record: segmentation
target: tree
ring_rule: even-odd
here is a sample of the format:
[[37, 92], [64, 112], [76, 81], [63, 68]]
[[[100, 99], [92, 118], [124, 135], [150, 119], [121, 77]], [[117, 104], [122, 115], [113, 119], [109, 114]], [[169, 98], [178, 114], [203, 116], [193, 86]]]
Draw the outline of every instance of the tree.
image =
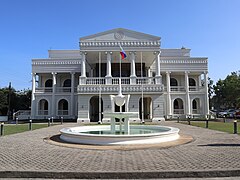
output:
[[[31, 105], [31, 90], [16, 91], [14, 88], [11, 88], [9, 93], [9, 88], [0, 88], [0, 115], [7, 115], [9, 110], [10, 114], [19, 110], [29, 110]], [[9, 96], [10, 94], [10, 110], [9, 107]]]
[[208, 92], [209, 106], [212, 107], [213, 107], [212, 98], [213, 92], [214, 94], [213, 83], [213, 79], [212, 81], [210, 77], [208, 77]]
[[229, 75], [223, 80], [220, 79], [213, 87], [214, 91], [213, 101], [215, 108], [219, 109], [224, 108], [222, 109], [231, 108], [239, 108], [240, 106], [240, 71], [236, 72], [233, 72]]
[[0, 90], [0, 115], [7, 115], [8, 107], [8, 90], [7, 88], [3, 88], [1, 89]]

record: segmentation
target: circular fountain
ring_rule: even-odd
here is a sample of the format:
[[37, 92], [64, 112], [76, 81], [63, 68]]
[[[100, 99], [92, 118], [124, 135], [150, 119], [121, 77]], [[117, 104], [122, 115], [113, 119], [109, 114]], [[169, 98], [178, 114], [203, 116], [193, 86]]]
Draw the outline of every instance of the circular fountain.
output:
[[[152, 144], [166, 142], [175, 140], [179, 138], [179, 129], [171, 127], [164, 126], [144, 125], [134, 125], [130, 126], [129, 121], [129, 117], [135, 117], [139, 112], [122, 112], [122, 107], [129, 99], [131, 95], [122, 95], [121, 84], [121, 78], [119, 81], [119, 90], [118, 95], [115, 96], [111, 95], [110, 98], [116, 105], [120, 106], [120, 112], [113, 112], [103, 113], [103, 115], [111, 118], [111, 122], [110, 126], [108, 125], [94, 126], [81, 126], [69, 128], [64, 128], [60, 130], [61, 134], [60, 139], [67, 142], [74, 143], [82, 144], [103, 145], [124, 145], [147, 144]], [[119, 123], [115, 121], [117, 117], [119, 119]]]

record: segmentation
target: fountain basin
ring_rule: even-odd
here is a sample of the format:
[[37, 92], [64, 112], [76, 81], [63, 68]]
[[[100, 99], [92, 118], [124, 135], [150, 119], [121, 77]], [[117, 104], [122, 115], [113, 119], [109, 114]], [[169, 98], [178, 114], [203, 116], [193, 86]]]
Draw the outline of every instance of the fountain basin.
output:
[[61, 135], [60, 139], [67, 142], [81, 144], [104, 145], [125, 145], [146, 144], [150, 144], [161, 143], [176, 140], [179, 138], [179, 129], [177, 128], [165, 126], [142, 125], [136, 125], [130, 126], [130, 132], [127, 134], [122, 133], [118, 135], [118, 127], [116, 127], [116, 134], [111, 134], [110, 126], [81, 126], [69, 128], [64, 128], [60, 130]]

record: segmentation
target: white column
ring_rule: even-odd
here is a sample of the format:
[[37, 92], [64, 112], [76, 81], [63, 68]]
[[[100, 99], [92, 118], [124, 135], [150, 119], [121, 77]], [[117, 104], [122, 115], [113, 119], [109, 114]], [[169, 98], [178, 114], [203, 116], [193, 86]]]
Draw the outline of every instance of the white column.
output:
[[186, 109], [185, 107], [186, 111], [185, 114], [188, 115], [192, 114], [191, 113], [191, 106], [190, 102], [189, 89], [189, 80], [188, 73], [190, 72], [185, 72], [185, 82], [186, 96], [186, 104], [185, 102], [186, 105]]
[[131, 66], [131, 76], [129, 77], [136, 77], [135, 64], [135, 52], [130, 52], [130, 56]]
[[147, 70], [148, 76], [149, 77], [151, 77], [151, 71], [150, 66]]
[[155, 60], [156, 70], [156, 74], [155, 78], [156, 80], [156, 84], [161, 84], [161, 80], [160, 65], [160, 55], [161, 51], [156, 51], [158, 52], [154, 52], [155, 56]]
[[75, 74], [73, 71], [71, 74], [71, 110], [70, 108], [71, 112], [71, 116], [74, 116], [74, 108], [75, 110], [74, 105], [74, 95], [75, 91], [74, 93], [75, 83]]
[[202, 85], [202, 81], [201, 83], [202, 80], [201, 77], [201, 73], [198, 77], [198, 81], [199, 89]]
[[52, 94], [52, 108], [51, 106], [52, 110], [52, 117], [55, 117], [56, 115], [56, 110], [55, 112], [56, 108], [55, 98], [56, 88], [56, 75], [57, 73], [56, 72], [52, 72], [53, 77], [53, 81]]
[[135, 54], [137, 53], [133, 52], [128, 53], [130, 54], [131, 68], [130, 83], [131, 84], [136, 84], [136, 72], [135, 67], [136, 69], [135, 62]]
[[170, 84], [170, 73], [172, 72], [166, 72], [166, 76], [167, 90], [167, 115], [171, 116], [173, 111], [172, 110], [172, 105], [170, 91], [171, 91], [170, 87], [171, 89]]
[[209, 105], [208, 90], [208, 72], [204, 72], [204, 81], [205, 95], [205, 114], [208, 115], [209, 113]]
[[86, 84], [86, 54], [88, 53], [84, 52], [80, 52], [81, 58], [81, 73], [80, 80], [80, 84]]
[[111, 60], [112, 52], [105, 52], [105, 53], [107, 56], [107, 73], [105, 77], [106, 79], [106, 84], [112, 84], [112, 80], [111, 67]]
[[36, 84], [36, 73], [32, 73], [32, 95], [31, 110], [31, 118], [35, 118], [34, 117], [36, 114], [36, 106], [35, 102], [36, 104], [35, 98]]
[[86, 77], [86, 54], [87, 53], [83, 52], [80, 54], [82, 55], [81, 66], [81, 77]]
[[111, 72], [111, 58], [112, 52], [106, 52], [107, 56], [107, 72], [106, 77], [112, 77]]

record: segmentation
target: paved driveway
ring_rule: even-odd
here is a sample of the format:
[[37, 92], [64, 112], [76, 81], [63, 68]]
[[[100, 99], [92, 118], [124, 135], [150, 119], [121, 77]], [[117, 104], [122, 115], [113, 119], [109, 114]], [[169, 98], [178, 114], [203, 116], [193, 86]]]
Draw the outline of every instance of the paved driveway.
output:
[[[137, 178], [137, 174], [142, 174], [142, 177], [154, 177], [152, 176], [144, 176], [144, 174], [155, 174], [164, 177], [195, 177], [194, 173], [199, 173], [198, 176], [203, 176], [210, 177], [231, 175], [233, 176], [240, 175], [240, 136], [181, 124], [172, 122], [164, 122], [161, 124], [180, 128], [182, 134], [193, 136], [194, 141], [190, 143], [168, 148], [155, 148], [131, 150], [97, 150], [85, 149], [62, 147], [49, 144], [43, 141], [44, 138], [57, 134], [62, 127], [69, 126], [73, 126], [77, 124], [65, 124], [7, 136], [0, 137], [0, 177], [34, 177], [55, 177], [57, 176], [52, 174], [63, 174], [57, 177], [79, 177], [81, 173], [90, 176], [94, 174], [108, 174], [111, 176], [95, 176], [100, 178], [109, 177], [114, 177], [118, 175], [123, 178], [130, 176]], [[120, 176], [126, 173], [128, 173], [128, 176]], [[71, 172], [71, 175], [66, 173]], [[176, 175], [179, 173], [183, 175]]]

